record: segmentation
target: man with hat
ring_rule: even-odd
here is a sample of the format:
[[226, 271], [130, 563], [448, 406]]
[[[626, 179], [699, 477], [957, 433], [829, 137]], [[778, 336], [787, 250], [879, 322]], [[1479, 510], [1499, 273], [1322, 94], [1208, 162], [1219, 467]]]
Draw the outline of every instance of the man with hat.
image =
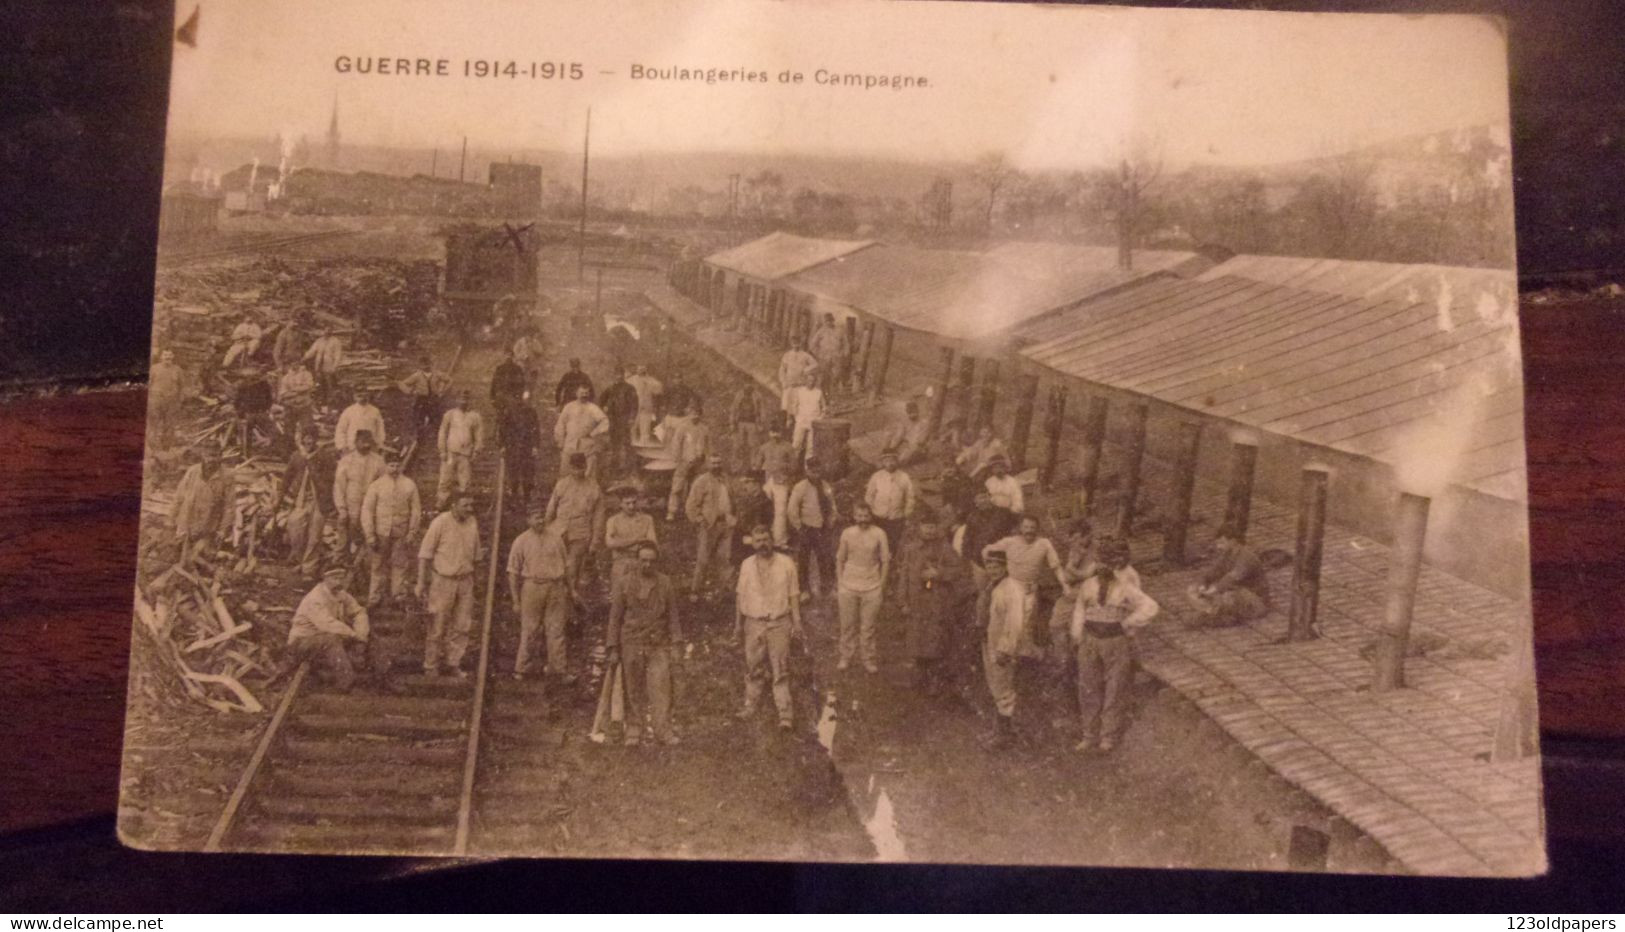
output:
[[333, 495], [342, 551], [348, 552], [350, 546], [363, 540], [362, 525], [362, 507], [367, 489], [386, 471], [384, 460], [375, 450], [373, 437], [369, 430], [360, 430], [354, 437], [354, 447], [339, 460], [335, 472]]
[[507, 566], [510, 594], [520, 622], [520, 638], [514, 666], [514, 679], [522, 679], [528, 674], [534, 652], [535, 639], [539, 628], [545, 638], [547, 672], [559, 677], [566, 677], [566, 634], [572, 600], [568, 575], [568, 558], [562, 521], [548, 521], [545, 508], [539, 504], [529, 509], [529, 526], [511, 545]]
[[992, 549], [983, 553], [987, 582], [978, 602], [978, 613], [985, 626], [983, 665], [987, 685], [995, 707], [997, 723], [989, 745], [996, 749], [1007, 748], [1015, 742], [1014, 716], [1017, 702], [1016, 672], [1022, 637], [1033, 609], [1034, 587], [1017, 581], [1006, 573], [1006, 554], [1002, 550]]
[[277, 389], [277, 403], [283, 407], [283, 432], [289, 438], [294, 438], [300, 432], [314, 425], [314, 412], [316, 383], [313, 375], [302, 359], [294, 358], [279, 378]]
[[994, 504], [1018, 515], [1024, 513], [1024, 496], [1020, 481], [1009, 473], [1010, 460], [1001, 453], [990, 461], [989, 467], [991, 474], [985, 479], [984, 484]]
[[600, 400], [600, 405], [609, 421], [608, 434], [611, 469], [617, 472], [623, 471], [630, 460], [633, 431], [637, 416], [639, 404], [636, 388], [631, 382], [633, 371], [630, 365], [621, 368], [621, 378], [608, 386]]
[[167, 445], [172, 438], [174, 423], [178, 420], [185, 395], [185, 372], [177, 363], [172, 350], [165, 349], [160, 352], [159, 360], [151, 365], [149, 376], [149, 423], [158, 444]]
[[355, 388], [353, 396], [354, 400], [340, 415], [335, 427], [334, 444], [341, 456], [355, 446], [354, 439], [357, 433], [367, 431], [375, 443], [383, 444], [386, 440], [384, 423], [380, 410], [372, 403], [371, 392], [364, 388]]
[[336, 566], [325, 570], [321, 579], [302, 599], [294, 613], [289, 630], [286, 650], [278, 666], [277, 680], [307, 660], [317, 675], [339, 692], [348, 691], [354, 683], [357, 663], [363, 659], [370, 632], [368, 613], [346, 589], [350, 575], [346, 567]]
[[454, 498], [451, 510], [443, 512], [431, 522], [418, 550], [418, 577], [416, 591], [419, 598], [425, 598], [432, 619], [425, 642], [423, 669], [426, 675], [436, 675], [443, 667], [450, 676], [466, 679], [467, 673], [461, 669], [461, 662], [467, 649], [473, 622], [474, 567], [482, 558], [478, 523], [473, 511], [473, 495], [460, 491]]
[[759, 472], [764, 476], [777, 474], [790, 475], [795, 471], [796, 459], [795, 449], [785, 438], [784, 426], [775, 420], [768, 426], [768, 439], [762, 442], [754, 451], [751, 463], [751, 470]]
[[556, 481], [546, 506], [545, 514], [548, 522], [561, 521], [567, 553], [567, 575], [570, 591], [578, 597], [581, 593], [581, 568], [589, 551], [595, 551], [599, 543], [603, 517], [603, 495], [599, 484], [588, 472], [589, 459], [584, 453], [574, 452], [567, 456], [568, 471]]
[[669, 746], [679, 742], [671, 727], [672, 673], [674, 654], [683, 640], [676, 599], [668, 576], [657, 571], [658, 549], [653, 542], [644, 542], [636, 546], [636, 568], [620, 575], [612, 585], [606, 644], [608, 665], [612, 668], [618, 660], [622, 665], [625, 687], [625, 745], [634, 746], [640, 743], [646, 703], [655, 741]]
[[743, 721], [755, 715], [763, 689], [763, 681], [769, 681], [781, 729], [787, 731], [794, 727], [789, 668], [791, 641], [802, 637], [798, 580], [794, 560], [775, 551], [770, 533], [764, 525], [752, 528], [753, 555], [741, 563], [736, 589], [736, 612], [735, 637], [742, 641], [745, 655], [746, 677], [744, 705], [738, 717]]
[[527, 400], [511, 403], [497, 412], [499, 443], [505, 458], [505, 470], [508, 492], [515, 504], [522, 509], [527, 506], [535, 489], [540, 438], [540, 424], [537, 413]]
[[604, 545], [612, 557], [610, 585], [612, 592], [618, 577], [637, 567], [639, 545], [657, 543], [654, 517], [638, 508], [639, 490], [632, 485], [623, 485], [611, 490], [611, 496], [618, 499], [620, 509], [605, 520]]
[[863, 499], [869, 507], [876, 522], [885, 533], [893, 558], [898, 557], [903, 538], [906, 519], [913, 514], [916, 501], [915, 487], [910, 476], [898, 467], [899, 459], [896, 448], [888, 448], [880, 454], [880, 468], [870, 476]]
[[231, 344], [224, 357], [223, 366], [229, 368], [234, 364], [246, 364], [258, 351], [263, 335], [263, 330], [251, 312], [245, 312], [239, 323], [234, 328], [231, 335]]
[[675, 463], [667, 505], [667, 521], [675, 520], [679, 508], [684, 505], [689, 483], [704, 466], [711, 448], [710, 431], [698, 409], [692, 406], [681, 410], [682, 417], [666, 419], [673, 429], [668, 437], [667, 448], [670, 459]]
[[1084, 753], [1098, 747], [1101, 752], [1113, 751], [1125, 725], [1133, 665], [1133, 635], [1156, 615], [1160, 607], [1138, 587], [1138, 574], [1131, 569], [1128, 542], [1113, 538], [1101, 544], [1100, 561], [1093, 574], [1079, 585], [1071, 618], [1070, 634], [1077, 647], [1078, 680], [1077, 691], [1081, 723], [1081, 739], [1075, 749]]
[[468, 491], [472, 477], [471, 461], [482, 449], [484, 436], [482, 416], [471, 408], [471, 393], [464, 389], [458, 395], [456, 404], [445, 412], [442, 417], [437, 439], [437, 447], [440, 463], [437, 485], [437, 505], [444, 510], [454, 492]]
[[691, 583], [690, 600], [697, 600], [708, 581], [714, 563], [723, 581], [731, 569], [732, 529], [737, 523], [736, 514], [721, 455], [713, 453], [706, 459], [707, 470], [694, 479], [689, 489], [684, 511], [687, 518], [696, 527], [697, 541], [695, 562]]
[[804, 587], [804, 596], [809, 590], [814, 597], [822, 595], [833, 572], [833, 532], [837, 515], [832, 484], [823, 478], [817, 465], [809, 462], [805, 476], [791, 490], [787, 504], [788, 522], [798, 568]]
[[530, 388], [530, 377], [525, 368], [516, 357], [515, 351], [511, 350], [493, 371], [490, 392], [490, 398], [493, 406], [499, 413], [507, 406], [525, 401], [528, 396]]
[[574, 389], [574, 399], [563, 405], [555, 422], [554, 437], [562, 453], [566, 455], [580, 454], [584, 456], [588, 475], [597, 476], [597, 450], [598, 438], [609, 431], [608, 416], [591, 399], [592, 392], [589, 384], [577, 384]]
[[580, 358], [569, 358], [567, 371], [561, 375], [555, 390], [555, 403], [557, 407], [563, 407], [573, 399], [591, 401], [596, 393], [592, 380], [582, 369], [582, 364]]
[[926, 514], [919, 522], [917, 543], [902, 561], [902, 609], [906, 622], [907, 650], [913, 662], [917, 684], [934, 698], [944, 698], [952, 691], [946, 660], [954, 655], [953, 643], [971, 591], [971, 582], [965, 561], [956, 554], [935, 517]]
[[374, 607], [382, 601], [386, 572], [390, 599], [403, 600], [406, 595], [406, 575], [412, 559], [411, 548], [421, 521], [421, 499], [414, 481], [403, 474], [401, 457], [392, 451], [385, 460], [385, 473], [368, 486], [362, 500], [360, 526], [366, 542], [369, 571], [367, 606]]

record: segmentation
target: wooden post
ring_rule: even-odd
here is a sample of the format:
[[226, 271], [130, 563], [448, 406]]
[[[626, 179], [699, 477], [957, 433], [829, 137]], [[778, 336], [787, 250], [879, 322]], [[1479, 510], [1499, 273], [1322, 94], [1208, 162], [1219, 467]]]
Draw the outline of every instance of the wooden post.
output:
[[1085, 417], [1079, 493], [1083, 501], [1082, 514], [1087, 515], [1094, 509], [1110, 404], [1105, 396], [1096, 395], [1089, 398]]
[[1169, 512], [1165, 517], [1163, 558], [1166, 563], [1175, 567], [1185, 565], [1188, 533], [1194, 488], [1200, 450], [1201, 426], [1199, 422], [1182, 421], [1179, 426], [1179, 436], [1176, 461], [1174, 465], [1174, 482]]
[[894, 327], [887, 325], [882, 328], [876, 366], [876, 372], [873, 379], [872, 397], [877, 400], [883, 395], [895, 335]]
[[1027, 468], [1027, 455], [1034, 412], [1039, 385], [1037, 376], [1020, 374], [1017, 378], [1017, 390], [1016, 407], [1011, 428], [1011, 437], [1009, 447], [1012, 471], [1020, 473]]
[[1405, 687], [1404, 667], [1414, 607], [1416, 586], [1420, 573], [1430, 500], [1426, 497], [1401, 492], [1390, 560], [1387, 597], [1383, 626], [1378, 637], [1372, 691], [1387, 691]]
[[1116, 536], [1127, 541], [1133, 533], [1134, 514], [1141, 480], [1148, 416], [1148, 406], [1142, 403], [1133, 405], [1131, 409], [1131, 423], [1126, 452], [1127, 454], [1122, 484], [1122, 494], [1116, 528]]
[[941, 376], [935, 387], [936, 398], [928, 417], [927, 437], [934, 440], [940, 431], [945, 407], [948, 401], [948, 394], [953, 374], [955, 351], [950, 347], [942, 347], [940, 353], [943, 368]]
[[1041, 481], [1042, 486], [1047, 489], [1052, 487], [1057, 475], [1068, 390], [1063, 386], [1053, 386], [1048, 397], [1045, 423], [1046, 447], [1044, 464], [1042, 468]]
[[1232, 445], [1232, 457], [1227, 505], [1223, 523], [1236, 531], [1238, 540], [1246, 540], [1250, 516], [1250, 508], [1258, 451], [1256, 444], [1246, 440], [1235, 440]]
[[976, 417], [976, 428], [993, 425], [1000, 378], [1000, 364], [994, 360], [986, 360], [983, 366], [983, 377]]
[[859, 353], [855, 373], [855, 389], [860, 392], [866, 389], [868, 385], [868, 370], [875, 337], [877, 323], [872, 320], [865, 323], [862, 334], [861, 343], [861, 349]]
[[1319, 636], [1314, 628], [1318, 612], [1318, 600], [1323, 550], [1325, 520], [1328, 492], [1328, 472], [1323, 466], [1309, 466], [1302, 469], [1296, 548], [1288, 627], [1285, 640], [1290, 642], [1311, 640]]

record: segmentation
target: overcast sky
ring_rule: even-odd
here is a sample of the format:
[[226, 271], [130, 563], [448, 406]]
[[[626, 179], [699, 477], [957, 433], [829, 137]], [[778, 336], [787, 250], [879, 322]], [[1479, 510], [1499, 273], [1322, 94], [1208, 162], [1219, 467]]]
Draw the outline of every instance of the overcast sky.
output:
[[[966, 159], [1001, 150], [1024, 168], [1082, 167], [1117, 157], [1127, 146], [1151, 146], [1169, 163], [1253, 164], [1300, 159], [1416, 133], [1508, 122], [1504, 35], [1485, 18], [1151, 10], [889, 0], [417, 0], [215, 0], [203, 6], [197, 49], [176, 45], [170, 130], [183, 136], [323, 136], [336, 97], [345, 143], [453, 147], [467, 134], [473, 147], [579, 149], [586, 106], [593, 106], [593, 150], [614, 154], [664, 150], [871, 154], [919, 159]], [[802, 85], [640, 82], [628, 77], [630, 65], [804, 72]], [[579, 82], [461, 77], [461, 61], [468, 58], [582, 63], [587, 77]], [[386, 77], [335, 72], [336, 56], [451, 58], [452, 77]], [[927, 76], [929, 89], [867, 91], [812, 83], [817, 70]], [[194, 4], [180, 0], [177, 16], [188, 16]]]

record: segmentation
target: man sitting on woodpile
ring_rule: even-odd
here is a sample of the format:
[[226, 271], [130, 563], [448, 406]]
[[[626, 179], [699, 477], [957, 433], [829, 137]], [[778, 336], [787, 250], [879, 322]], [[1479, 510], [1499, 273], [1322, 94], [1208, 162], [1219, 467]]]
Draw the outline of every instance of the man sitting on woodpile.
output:
[[995, 436], [991, 425], [981, 425], [974, 440], [963, 448], [957, 456], [956, 461], [963, 470], [973, 479], [982, 479], [990, 468], [994, 459], [1005, 455], [1005, 448], [1003, 442]]
[[351, 574], [345, 567], [334, 567], [325, 571], [321, 581], [303, 597], [292, 618], [286, 649], [273, 682], [289, 674], [301, 663], [309, 662], [317, 675], [339, 693], [348, 691], [355, 682], [357, 666], [365, 666], [365, 656], [370, 630], [367, 612], [346, 589]]
[[263, 335], [263, 330], [250, 313], [245, 313], [241, 321], [234, 327], [231, 337], [231, 344], [223, 358], [223, 366], [228, 369], [234, 365], [248, 362], [258, 351]]

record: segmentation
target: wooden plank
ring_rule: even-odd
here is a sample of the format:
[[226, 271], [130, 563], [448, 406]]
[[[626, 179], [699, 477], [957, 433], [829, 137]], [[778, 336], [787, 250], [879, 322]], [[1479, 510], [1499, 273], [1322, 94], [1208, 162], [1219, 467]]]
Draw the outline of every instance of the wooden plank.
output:
[[282, 726], [305, 679], [309, 666], [307, 661], [299, 666], [260, 739], [249, 761], [232, 792], [204, 847], [205, 851], [220, 851], [223, 840], [230, 829], [250, 788]]
[[499, 460], [494, 482], [497, 490], [488, 561], [487, 591], [483, 613], [479, 653], [468, 739], [468, 748], [465, 760], [454, 847], [454, 853], [459, 856], [467, 854], [471, 822], [474, 783], [476, 775], [491, 642], [491, 628], [498, 576], [500, 536], [504, 500], [506, 463], [505, 456]]

